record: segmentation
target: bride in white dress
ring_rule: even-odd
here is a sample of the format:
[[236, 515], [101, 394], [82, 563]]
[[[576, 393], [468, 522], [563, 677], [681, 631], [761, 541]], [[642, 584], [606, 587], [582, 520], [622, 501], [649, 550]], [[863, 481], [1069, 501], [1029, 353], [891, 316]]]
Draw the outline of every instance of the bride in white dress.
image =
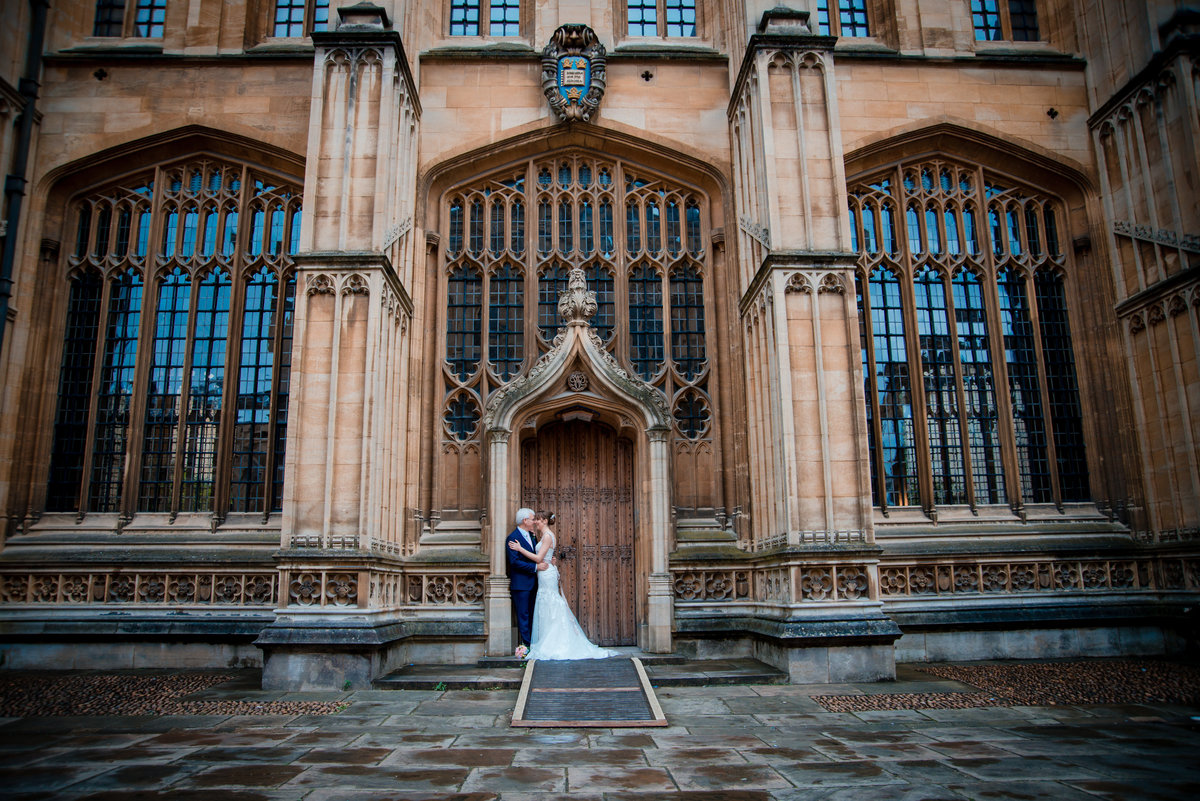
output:
[[510, 542], [509, 547], [520, 552], [534, 561], [547, 563], [547, 569], [537, 571], [538, 587], [532, 625], [532, 638], [528, 658], [542, 660], [566, 660], [595, 659], [619, 656], [618, 652], [596, 646], [589, 641], [562, 594], [559, 585], [559, 571], [552, 561], [557, 539], [549, 526], [555, 521], [553, 513], [539, 512], [535, 517], [535, 523], [541, 532], [536, 553], [531, 553], [516, 542]]

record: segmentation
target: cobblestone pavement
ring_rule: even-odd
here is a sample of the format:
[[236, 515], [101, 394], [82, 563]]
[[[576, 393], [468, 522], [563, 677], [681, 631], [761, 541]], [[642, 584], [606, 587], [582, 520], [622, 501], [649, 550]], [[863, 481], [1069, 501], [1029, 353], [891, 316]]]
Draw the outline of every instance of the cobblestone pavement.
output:
[[897, 682], [835, 685], [754, 685], [674, 687], [658, 691], [671, 726], [657, 729], [510, 729], [516, 691], [373, 690], [342, 693], [275, 693], [256, 690], [257, 673], [234, 670], [234, 678], [185, 696], [205, 709], [338, 710], [331, 714], [203, 714], [30, 716], [0, 719], [0, 797], [29, 799], [285, 799], [453, 799], [493, 801], [570, 798], [574, 801], [778, 801], [832, 799], [896, 801], [954, 799], [1194, 799], [1200, 795], [1200, 707], [1164, 703], [897, 709], [832, 712], [813, 699], [826, 696], [967, 694], [981, 689], [907, 666], [900, 669]]

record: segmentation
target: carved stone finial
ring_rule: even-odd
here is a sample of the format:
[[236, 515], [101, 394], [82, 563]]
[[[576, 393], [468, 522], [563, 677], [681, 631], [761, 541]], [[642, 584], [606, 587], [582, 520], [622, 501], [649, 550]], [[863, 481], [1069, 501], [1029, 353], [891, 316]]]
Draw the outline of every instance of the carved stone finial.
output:
[[569, 325], [587, 325], [590, 318], [596, 313], [598, 306], [595, 293], [587, 289], [586, 280], [583, 270], [577, 267], [571, 270], [568, 277], [568, 288], [560, 295], [558, 309], [561, 318]]

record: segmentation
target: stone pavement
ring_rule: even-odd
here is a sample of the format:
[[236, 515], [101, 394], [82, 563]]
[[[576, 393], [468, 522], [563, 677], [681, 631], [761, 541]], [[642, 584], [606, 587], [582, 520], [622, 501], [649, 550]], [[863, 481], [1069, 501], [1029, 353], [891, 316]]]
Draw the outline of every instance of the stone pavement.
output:
[[1200, 708], [1160, 704], [1085, 706], [1070, 705], [829, 712], [816, 699], [824, 695], [876, 695], [978, 692], [977, 688], [939, 678], [908, 665], [899, 671], [899, 681], [878, 684], [693, 686], [661, 688], [658, 695], [671, 726], [657, 729], [510, 729], [515, 690], [374, 690], [343, 693], [271, 693], [255, 689], [258, 674], [248, 671], [188, 699], [243, 702], [350, 702], [340, 713], [324, 715], [195, 715], [0, 718], [0, 797], [32, 799], [281, 799], [462, 799], [494, 801], [570, 798], [574, 801], [786, 801], [797, 799], [911, 800], [966, 799], [1196, 799], [1200, 793]]

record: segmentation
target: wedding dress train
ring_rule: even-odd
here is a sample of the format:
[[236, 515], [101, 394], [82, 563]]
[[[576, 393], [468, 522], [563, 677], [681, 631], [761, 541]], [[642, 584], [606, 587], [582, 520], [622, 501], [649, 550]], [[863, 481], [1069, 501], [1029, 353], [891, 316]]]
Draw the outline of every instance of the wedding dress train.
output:
[[545, 535], [551, 537], [551, 544], [543, 559], [549, 568], [538, 572], [538, 587], [532, 625], [532, 640], [528, 658], [543, 660], [565, 660], [596, 659], [618, 656], [618, 652], [596, 646], [589, 641], [560, 591], [558, 568], [551, 563], [556, 545], [556, 539], [552, 531], [548, 530]]

